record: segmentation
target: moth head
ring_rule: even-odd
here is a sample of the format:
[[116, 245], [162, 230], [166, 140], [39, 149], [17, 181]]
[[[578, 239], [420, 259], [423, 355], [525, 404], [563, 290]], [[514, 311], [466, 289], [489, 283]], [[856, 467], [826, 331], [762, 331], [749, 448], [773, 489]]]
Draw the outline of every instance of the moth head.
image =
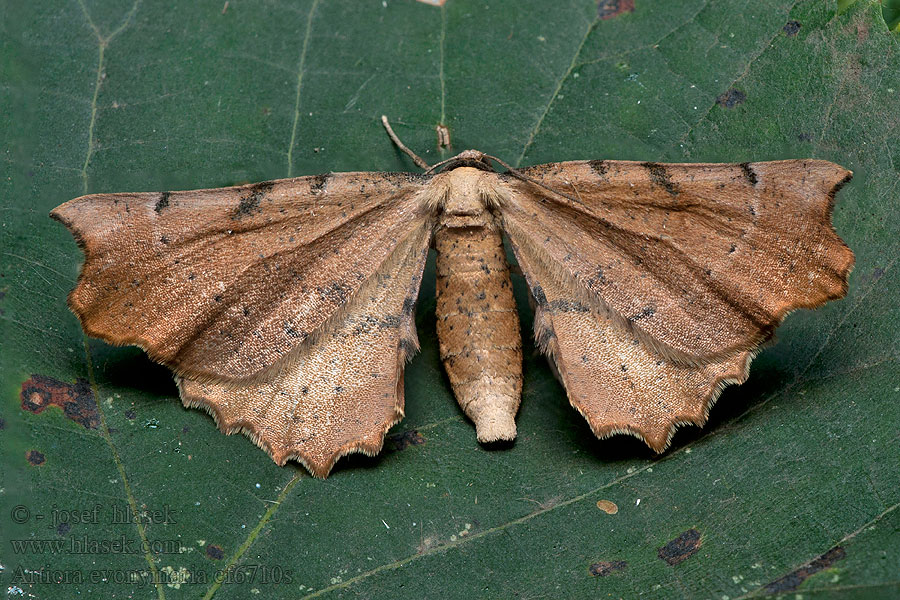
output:
[[440, 214], [441, 224], [450, 227], [463, 227], [492, 226], [494, 220], [493, 211], [502, 204], [503, 192], [498, 186], [499, 180], [495, 173], [483, 171], [477, 168], [468, 166], [462, 166], [440, 173], [434, 177], [426, 190], [425, 202], [431, 210]]
[[427, 169], [426, 173], [436, 172], [434, 171], [447, 172], [462, 167], [470, 167], [485, 171], [493, 172], [494, 168], [491, 162], [492, 157], [478, 150], [470, 149], [462, 152], [451, 158], [438, 162]]

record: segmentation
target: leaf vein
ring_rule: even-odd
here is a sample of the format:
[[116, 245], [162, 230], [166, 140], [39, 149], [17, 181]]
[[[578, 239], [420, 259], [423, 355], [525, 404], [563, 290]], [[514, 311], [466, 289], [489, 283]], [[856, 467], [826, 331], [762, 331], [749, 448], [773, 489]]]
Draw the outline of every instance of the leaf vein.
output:
[[287, 153], [287, 177], [291, 177], [293, 172], [293, 150], [296, 143], [296, 136], [300, 117], [301, 97], [303, 81], [305, 70], [305, 63], [310, 39], [313, 19], [320, 0], [313, 0], [307, 18], [305, 33], [300, 55], [297, 71], [297, 79], [293, 121], [291, 135]]

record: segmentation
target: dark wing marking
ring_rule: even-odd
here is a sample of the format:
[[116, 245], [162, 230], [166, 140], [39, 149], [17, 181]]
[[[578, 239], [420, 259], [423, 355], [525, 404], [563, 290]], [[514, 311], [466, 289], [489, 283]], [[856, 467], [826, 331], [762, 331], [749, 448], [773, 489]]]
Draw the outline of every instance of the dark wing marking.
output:
[[552, 270], [578, 281], [592, 306], [605, 309], [611, 318], [638, 335], [662, 354], [688, 363], [707, 361], [753, 348], [768, 338], [787, 313], [798, 308], [812, 308], [845, 295], [853, 256], [831, 227], [833, 195], [851, 173], [835, 164], [815, 159], [744, 164], [655, 164], [620, 161], [571, 162], [524, 168], [521, 173], [563, 194], [556, 194], [528, 182], [507, 178], [508, 201], [502, 206], [503, 225], [514, 247], [533, 247]]
[[282, 180], [246, 186], [181, 192], [88, 195], [63, 204], [51, 213], [71, 230], [85, 253], [85, 264], [68, 302], [89, 335], [117, 344], [136, 344], [178, 373], [196, 378], [253, 378], [302, 343], [311, 344], [325, 322], [336, 317], [367, 280], [380, 270], [399, 244], [428, 226], [429, 216], [417, 209], [416, 194], [429, 182], [427, 177], [401, 174], [343, 173]]

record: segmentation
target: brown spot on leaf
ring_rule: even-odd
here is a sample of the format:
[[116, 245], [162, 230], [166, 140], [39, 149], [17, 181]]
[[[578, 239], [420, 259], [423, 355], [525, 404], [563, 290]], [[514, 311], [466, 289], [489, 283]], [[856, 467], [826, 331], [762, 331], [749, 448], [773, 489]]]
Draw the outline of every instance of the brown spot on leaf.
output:
[[684, 532], [658, 550], [658, 557], [671, 565], [677, 565], [696, 553], [702, 544], [700, 532], [693, 528]]
[[598, 0], [598, 17], [602, 20], [611, 19], [621, 14], [634, 12], [635, 8], [635, 4], [634, 0]]
[[215, 560], [219, 560], [223, 559], [225, 555], [224, 551], [222, 547], [214, 544], [207, 544], [205, 550], [206, 556], [210, 558]]
[[31, 465], [36, 466], [42, 465], [46, 460], [44, 454], [36, 450], [29, 450], [26, 454], [26, 459]]
[[589, 571], [592, 576], [604, 577], [623, 570], [627, 567], [627, 561], [601, 561], [590, 565]]
[[34, 374], [22, 384], [20, 396], [22, 409], [39, 415], [43, 410], [52, 405], [58, 406], [68, 418], [88, 429], [96, 429], [99, 424], [99, 416], [96, 403], [89, 383], [86, 379], [80, 378], [73, 384], [68, 383], [46, 376]]
[[730, 109], [742, 103], [746, 100], [746, 94], [740, 90], [732, 88], [723, 93], [716, 98], [716, 103], [722, 107]]
[[782, 28], [787, 36], [792, 36], [796, 35], [799, 31], [801, 27], [801, 23], [795, 20], [791, 20], [786, 23]]
[[412, 445], [421, 445], [425, 443], [425, 438], [416, 430], [409, 430], [401, 433], [388, 436], [387, 440], [393, 450], [399, 451], [403, 450]]
[[433, 548], [438, 542], [438, 538], [431, 536], [422, 539], [419, 545], [417, 546], [416, 553], [421, 555], [427, 552]]
[[791, 591], [797, 588], [810, 576], [822, 570], [830, 567], [833, 563], [846, 557], [846, 551], [840, 546], [836, 546], [824, 554], [797, 569], [791, 573], [772, 582], [766, 585], [764, 589], [769, 594], [777, 594]]
[[618, 513], [618, 506], [611, 501], [607, 500], [599, 500], [597, 503], [597, 507], [605, 512], [610, 515]]

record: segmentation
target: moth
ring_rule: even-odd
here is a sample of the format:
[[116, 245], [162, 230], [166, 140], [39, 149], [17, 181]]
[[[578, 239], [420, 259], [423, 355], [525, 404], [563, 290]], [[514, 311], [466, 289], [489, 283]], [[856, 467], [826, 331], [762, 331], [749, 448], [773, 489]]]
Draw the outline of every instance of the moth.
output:
[[402, 144], [383, 117], [392, 140], [426, 170], [424, 174], [365, 172], [333, 173], [215, 189], [174, 192], [92, 194], [66, 202], [50, 213], [71, 231], [86, 257], [68, 302], [87, 334], [117, 345], [136, 345], [173, 370], [183, 404], [208, 410], [224, 433], [243, 432], [281, 465], [296, 459], [317, 477], [326, 477], [339, 457], [356, 452], [378, 454], [387, 431], [404, 415], [403, 368], [418, 348], [414, 314], [428, 249], [436, 249], [436, 315], [440, 354], [456, 398], [482, 442], [514, 439], [522, 388], [522, 341], [503, 238], [507, 238], [534, 300], [534, 338], [557, 372], [571, 403], [600, 438], [622, 433], [637, 436], [656, 452], [665, 450], [679, 424], [703, 425], [724, 385], [745, 382], [752, 357], [791, 310], [816, 307], [846, 294], [854, 256], [831, 226], [834, 195], [852, 172], [825, 160], [790, 160], [735, 164], [670, 164], [608, 160], [569, 161], [514, 169], [496, 158], [472, 149], [431, 167]]

